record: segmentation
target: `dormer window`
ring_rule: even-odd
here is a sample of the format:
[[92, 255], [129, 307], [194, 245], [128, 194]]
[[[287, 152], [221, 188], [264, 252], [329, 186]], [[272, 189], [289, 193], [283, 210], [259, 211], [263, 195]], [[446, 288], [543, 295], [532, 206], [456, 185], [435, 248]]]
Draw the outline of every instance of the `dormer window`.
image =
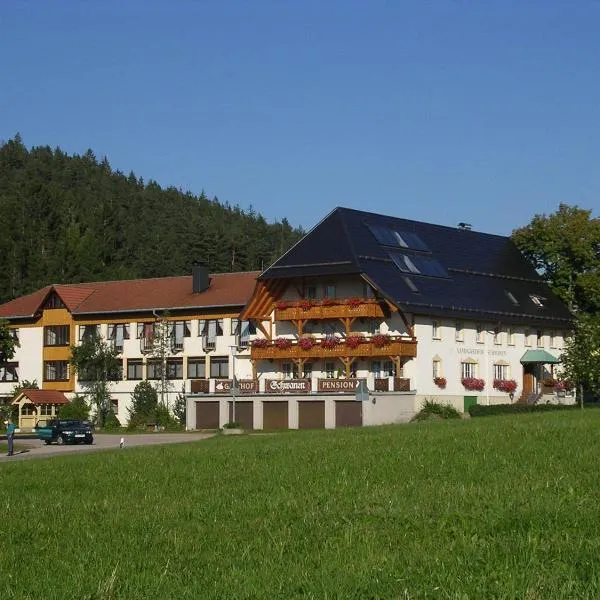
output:
[[545, 307], [546, 299], [543, 297], [536, 295], [531, 294], [530, 297], [533, 303], [539, 308], [543, 308]]
[[518, 306], [519, 304], [519, 302], [512, 292], [504, 290], [507, 296], [514, 306]]

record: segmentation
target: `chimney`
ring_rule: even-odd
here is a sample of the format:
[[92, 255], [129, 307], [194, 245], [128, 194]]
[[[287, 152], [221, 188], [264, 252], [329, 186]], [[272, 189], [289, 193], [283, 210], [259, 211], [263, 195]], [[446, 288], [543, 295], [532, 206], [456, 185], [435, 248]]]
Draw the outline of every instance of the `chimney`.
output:
[[467, 230], [467, 231], [471, 230], [472, 226], [470, 223], [461, 222], [459, 223], [458, 224], [458, 228], [462, 230]]
[[205, 291], [209, 286], [210, 281], [208, 268], [204, 265], [200, 264], [194, 264], [192, 267], [192, 284], [194, 293], [199, 293]]

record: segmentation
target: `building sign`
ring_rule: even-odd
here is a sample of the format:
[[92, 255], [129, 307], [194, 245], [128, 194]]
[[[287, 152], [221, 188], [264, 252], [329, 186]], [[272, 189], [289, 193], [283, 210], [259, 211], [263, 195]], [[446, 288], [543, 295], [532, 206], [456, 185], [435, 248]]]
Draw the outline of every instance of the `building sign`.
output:
[[[236, 392], [241, 394], [256, 393], [258, 388], [256, 380], [237, 380], [237, 388]], [[231, 393], [232, 387], [232, 380], [216, 380], [215, 387], [215, 393]]]
[[[458, 347], [456, 349], [459, 354], [478, 355], [484, 355], [484, 349], [480, 348], [472, 348]], [[487, 353], [491, 356], [506, 356], [508, 351], [503, 350], [488, 349]]]
[[190, 387], [191, 393], [209, 393], [209, 379], [199, 379], [197, 380], [190, 380]]
[[359, 381], [366, 381], [363, 379], [352, 378], [348, 379], [318, 379], [317, 386], [317, 392], [355, 392], [359, 385]]
[[288, 379], [284, 380], [265, 380], [265, 393], [306, 393], [311, 391], [311, 383], [310, 379]]

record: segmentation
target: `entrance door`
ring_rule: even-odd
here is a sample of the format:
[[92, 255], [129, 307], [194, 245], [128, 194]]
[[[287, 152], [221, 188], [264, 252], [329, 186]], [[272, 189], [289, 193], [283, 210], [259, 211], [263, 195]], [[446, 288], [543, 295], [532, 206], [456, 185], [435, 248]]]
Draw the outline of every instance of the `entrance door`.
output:
[[526, 397], [537, 391], [536, 390], [535, 364], [531, 363], [523, 366], [523, 396]]

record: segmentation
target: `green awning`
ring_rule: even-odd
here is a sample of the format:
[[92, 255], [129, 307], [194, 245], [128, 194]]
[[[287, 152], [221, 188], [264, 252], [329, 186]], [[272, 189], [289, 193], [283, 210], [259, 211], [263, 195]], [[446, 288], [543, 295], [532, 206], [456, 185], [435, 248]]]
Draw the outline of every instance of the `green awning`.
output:
[[556, 364], [561, 361], [548, 352], [542, 349], [536, 349], [534, 350], [527, 350], [523, 356], [519, 361], [523, 364], [535, 363], [548, 364]]

